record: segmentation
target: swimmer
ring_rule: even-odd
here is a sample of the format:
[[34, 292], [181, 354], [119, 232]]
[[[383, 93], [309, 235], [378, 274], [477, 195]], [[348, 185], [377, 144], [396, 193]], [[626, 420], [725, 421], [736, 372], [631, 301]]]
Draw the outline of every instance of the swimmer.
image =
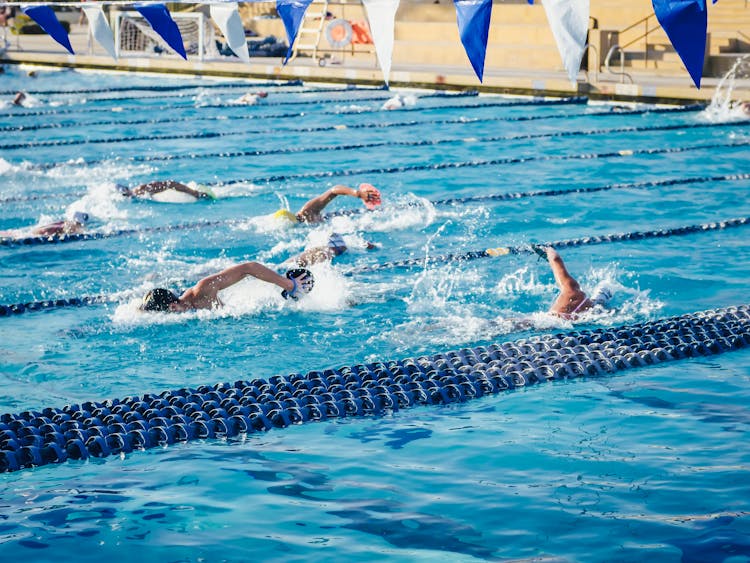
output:
[[300, 269], [289, 270], [282, 276], [258, 262], [248, 262], [231, 267], [202, 279], [192, 287], [184, 291], [180, 297], [168, 289], [162, 288], [157, 288], [150, 291], [144, 296], [140, 309], [144, 311], [157, 312], [181, 312], [200, 309], [212, 309], [223, 305], [218, 296], [219, 292], [237, 283], [246, 277], [250, 276], [265, 282], [277, 285], [282, 288], [282, 296], [286, 299], [296, 300], [302, 295], [310, 292], [314, 285], [314, 278], [308, 270]]
[[268, 93], [264, 91], [260, 91], [256, 93], [247, 93], [242, 96], [235, 101], [236, 104], [254, 105], [258, 103], [260, 99], [264, 99], [268, 97]]
[[402, 96], [398, 94], [387, 100], [381, 107], [381, 110], [393, 110], [402, 108], [405, 104], [405, 100]]
[[306, 250], [293, 260], [299, 267], [306, 267], [320, 262], [331, 261], [336, 257], [346, 252], [347, 248], [342, 236], [337, 233], [332, 233], [326, 246], [316, 247]]
[[568, 320], [574, 320], [582, 313], [597, 305], [605, 305], [612, 297], [611, 289], [604, 287], [599, 288], [590, 298], [582, 290], [578, 282], [568, 272], [562, 259], [555, 249], [551, 247], [544, 248], [537, 246], [532, 246], [532, 250], [540, 256], [548, 261], [561, 292], [548, 311], [552, 314]]
[[116, 187], [124, 197], [150, 198], [157, 201], [170, 202], [183, 202], [184, 200], [179, 198], [179, 194], [183, 194], [189, 198], [194, 198], [190, 201], [205, 200], [211, 200], [216, 198], [211, 192], [198, 190], [176, 181], [168, 180], [166, 181], [154, 181], [139, 185], [132, 188], [118, 184], [117, 183]]
[[25, 103], [23, 103], [26, 98], [26, 94], [24, 92], [20, 91], [18, 92], [17, 92], [12, 102], [12, 104], [19, 107], [23, 107]]
[[71, 220], [65, 220], [34, 228], [31, 233], [38, 236], [55, 236], [78, 233], [83, 231], [86, 223], [91, 219], [87, 213], [75, 212]]
[[379, 190], [370, 184], [362, 182], [356, 190], [350, 187], [339, 185], [334, 186], [319, 196], [309, 200], [296, 214], [284, 209], [277, 211], [273, 216], [279, 219], [286, 220], [292, 223], [302, 222], [311, 223], [319, 223], [323, 221], [322, 210], [335, 198], [342, 195], [355, 197], [361, 199], [366, 207], [371, 210], [381, 203], [381, 196]]
[[739, 106], [745, 115], [750, 116], [750, 102], [744, 102]]

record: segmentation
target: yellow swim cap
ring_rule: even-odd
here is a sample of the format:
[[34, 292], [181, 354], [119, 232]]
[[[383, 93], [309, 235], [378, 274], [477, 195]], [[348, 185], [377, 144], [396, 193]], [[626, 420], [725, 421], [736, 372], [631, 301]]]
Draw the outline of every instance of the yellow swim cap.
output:
[[284, 219], [293, 223], [297, 223], [298, 221], [297, 216], [288, 210], [284, 209], [281, 209], [273, 214], [273, 217], [277, 219]]

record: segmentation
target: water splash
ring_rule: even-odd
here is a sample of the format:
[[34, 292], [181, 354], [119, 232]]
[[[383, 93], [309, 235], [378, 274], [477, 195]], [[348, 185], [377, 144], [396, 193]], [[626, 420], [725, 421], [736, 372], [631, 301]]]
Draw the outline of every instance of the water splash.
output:
[[716, 87], [715, 91], [710, 104], [702, 113], [703, 118], [711, 122], [724, 122], [742, 119], [748, 119], [750, 116], [745, 112], [741, 106], [741, 102], [734, 100], [734, 92], [736, 84], [736, 80], [746, 78], [750, 75], [750, 54], [746, 54], [738, 58], [730, 69], [721, 79]]

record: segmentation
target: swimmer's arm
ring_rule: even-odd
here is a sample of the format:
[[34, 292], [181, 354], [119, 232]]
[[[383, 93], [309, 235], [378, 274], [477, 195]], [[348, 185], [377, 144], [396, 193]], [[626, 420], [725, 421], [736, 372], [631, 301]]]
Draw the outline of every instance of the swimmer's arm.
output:
[[231, 286], [237, 283], [246, 277], [251, 276], [263, 281], [274, 284], [286, 290], [290, 291], [294, 288], [294, 284], [291, 280], [281, 276], [272, 270], [256, 262], [248, 262], [225, 269], [221, 272], [204, 278], [198, 282], [194, 288], [194, 292], [203, 297], [214, 299], [218, 292]]
[[186, 185], [179, 182], [169, 180], [167, 181], [154, 181], [144, 184], [139, 185], [131, 190], [131, 194], [137, 196], [156, 194], [168, 190], [172, 190], [188, 194], [197, 199], [206, 197], [206, 194], [200, 191], [192, 189]]
[[360, 191], [343, 185], [336, 185], [317, 197], [310, 199], [300, 210], [297, 214], [300, 219], [304, 221], [317, 220], [323, 209], [334, 199], [339, 195], [343, 195], [355, 197], [360, 197]]
[[298, 255], [294, 262], [300, 267], [306, 267], [310, 265], [331, 260], [332, 260], [333, 256], [332, 250], [327, 247], [315, 247], [307, 250]]
[[558, 285], [562, 290], [566, 290], [576, 292], [580, 292], [580, 287], [577, 281], [569, 273], [561, 257], [554, 248], [548, 247], [546, 250], [549, 263], [556, 281]]
[[78, 222], [66, 220], [35, 228], [31, 231], [34, 235], [43, 236], [52, 236], [66, 234], [72, 234], [84, 231], [82, 227]]

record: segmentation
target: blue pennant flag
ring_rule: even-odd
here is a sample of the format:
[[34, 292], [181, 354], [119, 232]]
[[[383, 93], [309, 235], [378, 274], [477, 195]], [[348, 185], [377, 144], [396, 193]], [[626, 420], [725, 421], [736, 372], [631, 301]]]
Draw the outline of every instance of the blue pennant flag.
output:
[[163, 4], [137, 4], [133, 6], [148, 22], [157, 34], [177, 53], [185, 60], [187, 59], [182, 37], [176, 22], [172, 19], [165, 5]]
[[473, 68], [481, 83], [482, 82], [492, 7], [492, 0], [454, 0], [460, 37]]
[[312, 0], [277, 0], [277, 11], [283, 21], [288, 38], [289, 46], [284, 62], [285, 65], [292, 53], [292, 49], [300, 26], [305, 13]]
[[23, 13], [31, 18], [48, 34], [71, 54], [75, 54], [70, 43], [68, 34], [55, 15], [53, 9], [45, 5], [32, 6], [22, 7]]
[[699, 89], [704, 64], [707, 34], [707, 9], [705, 0], [652, 0], [654, 11], [658, 20], [686, 67], [695, 85]]

